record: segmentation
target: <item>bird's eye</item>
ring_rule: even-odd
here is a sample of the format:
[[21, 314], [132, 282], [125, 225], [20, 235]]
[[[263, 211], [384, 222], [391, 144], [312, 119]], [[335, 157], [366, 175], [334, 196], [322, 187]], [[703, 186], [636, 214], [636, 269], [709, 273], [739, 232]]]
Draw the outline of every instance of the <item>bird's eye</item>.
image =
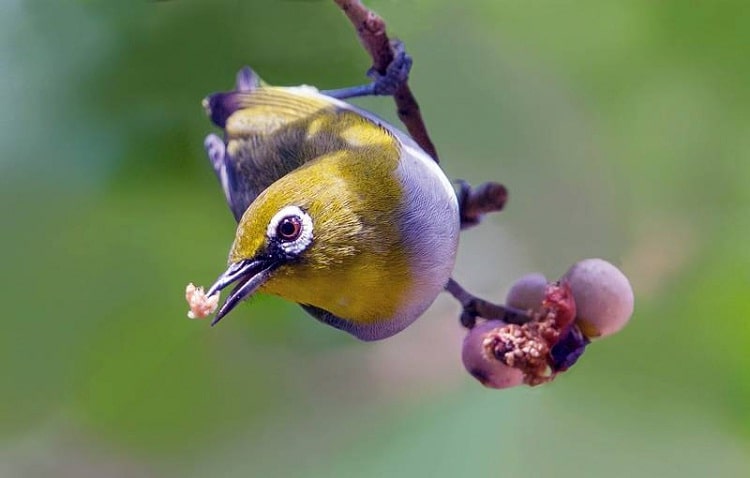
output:
[[276, 234], [278, 238], [284, 241], [294, 241], [300, 236], [302, 229], [302, 220], [297, 216], [286, 216], [277, 224]]
[[267, 226], [266, 235], [270, 245], [280, 254], [288, 258], [293, 258], [297, 257], [306, 249], [310, 246], [313, 240], [313, 221], [309, 214], [296, 205], [289, 205], [282, 208], [272, 217]]

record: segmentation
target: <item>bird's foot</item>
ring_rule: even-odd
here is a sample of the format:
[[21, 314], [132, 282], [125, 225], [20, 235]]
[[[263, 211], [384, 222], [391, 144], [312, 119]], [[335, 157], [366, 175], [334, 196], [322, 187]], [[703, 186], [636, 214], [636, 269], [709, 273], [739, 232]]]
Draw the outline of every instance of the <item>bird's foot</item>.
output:
[[339, 99], [346, 99], [364, 96], [391, 96], [395, 94], [401, 86], [407, 83], [412, 64], [412, 58], [408, 55], [402, 42], [394, 40], [391, 44], [394, 56], [393, 60], [387, 67], [385, 72], [381, 73], [371, 67], [366, 74], [374, 81], [369, 84], [333, 90], [324, 90], [320, 92], [326, 95]]
[[384, 74], [382, 74], [372, 68], [367, 72], [367, 76], [373, 80], [373, 90], [375, 95], [394, 95], [399, 88], [408, 81], [409, 75], [412, 65], [412, 58], [406, 52], [403, 42], [396, 40], [391, 42], [394, 55], [394, 59], [388, 66]]

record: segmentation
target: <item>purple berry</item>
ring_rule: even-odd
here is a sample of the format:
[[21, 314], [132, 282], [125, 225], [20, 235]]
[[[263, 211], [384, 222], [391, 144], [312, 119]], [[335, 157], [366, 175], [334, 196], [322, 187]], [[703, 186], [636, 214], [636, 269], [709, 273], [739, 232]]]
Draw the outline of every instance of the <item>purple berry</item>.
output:
[[561, 280], [568, 282], [575, 300], [577, 313], [576, 322], [588, 338], [603, 337], [614, 334], [623, 328], [632, 315], [634, 304], [634, 297], [632, 288], [627, 278], [617, 267], [602, 259], [585, 259], [573, 265], [565, 274]]
[[546, 294], [547, 280], [544, 275], [537, 273], [530, 273], [516, 280], [508, 292], [506, 299], [506, 305], [518, 309], [526, 311], [527, 310], [539, 311]]
[[493, 320], [479, 323], [469, 331], [463, 342], [462, 355], [462, 361], [467, 371], [486, 387], [501, 389], [523, 384], [524, 375], [522, 371], [508, 366], [491, 356], [488, 356], [484, 345], [484, 340], [489, 332], [499, 327], [506, 326], [504, 322], [497, 320]]
[[574, 324], [568, 328], [567, 332], [562, 335], [557, 343], [550, 350], [551, 363], [550, 365], [553, 371], [558, 372], [562, 372], [568, 369], [574, 365], [582, 355], [590, 341], [581, 331], [579, 327]]

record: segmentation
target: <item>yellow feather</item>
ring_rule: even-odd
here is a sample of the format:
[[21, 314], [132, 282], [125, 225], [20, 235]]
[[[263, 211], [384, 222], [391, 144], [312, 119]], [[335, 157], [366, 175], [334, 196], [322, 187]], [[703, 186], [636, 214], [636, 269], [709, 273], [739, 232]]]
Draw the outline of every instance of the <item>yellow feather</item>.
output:
[[353, 147], [325, 155], [308, 163], [280, 179], [262, 193], [248, 209], [240, 222], [237, 237], [230, 256], [231, 262], [255, 256], [265, 245], [266, 226], [274, 214], [285, 205], [296, 205], [306, 211], [313, 220], [313, 243], [303, 254], [300, 261], [280, 267], [260, 289], [296, 302], [322, 308], [342, 318], [370, 323], [392, 317], [408, 297], [412, 280], [412, 274], [397, 221], [402, 197], [401, 186], [395, 175], [400, 153], [397, 142], [386, 132], [372, 123], [364, 123], [359, 116], [353, 114], [348, 123], [335, 122], [337, 132], [363, 139], [368, 146]]

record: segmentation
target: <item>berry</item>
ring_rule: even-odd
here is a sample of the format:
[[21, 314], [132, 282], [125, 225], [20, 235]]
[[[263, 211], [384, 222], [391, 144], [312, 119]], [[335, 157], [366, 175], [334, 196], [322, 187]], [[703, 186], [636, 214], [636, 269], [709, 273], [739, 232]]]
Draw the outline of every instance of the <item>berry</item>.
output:
[[632, 288], [627, 278], [617, 267], [602, 259], [585, 259], [573, 265], [560, 280], [567, 282], [571, 289], [575, 301], [577, 313], [576, 322], [585, 335], [590, 338], [603, 337], [614, 334], [623, 328], [632, 315], [634, 304], [634, 297]]
[[486, 336], [496, 329], [506, 325], [503, 321], [491, 320], [479, 323], [469, 331], [464, 340], [462, 351], [462, 361], [467, 371], [486, 387], [501, 389], [522, 385], [524, 378], [524, 374], [521, 370], [510, 367], [490, 355], [485, 343]]
[[541, 273], [531, 273], [517, 279], [511, 287], [506, 297], [506, 304], [511, 307], [522, 310], [531, 310], [537, 312], [541, 309], [542, 303], [545, 297], [547, 284], [547, 279]]
[[574, 324], [569, 327], [567, 331], [550, 350], [550, 367], [557, 373], [565, 371], [574, 365], [582, 355], [586, 347], [589, 343], [589, 339], [583, 334], [578, 326]]

